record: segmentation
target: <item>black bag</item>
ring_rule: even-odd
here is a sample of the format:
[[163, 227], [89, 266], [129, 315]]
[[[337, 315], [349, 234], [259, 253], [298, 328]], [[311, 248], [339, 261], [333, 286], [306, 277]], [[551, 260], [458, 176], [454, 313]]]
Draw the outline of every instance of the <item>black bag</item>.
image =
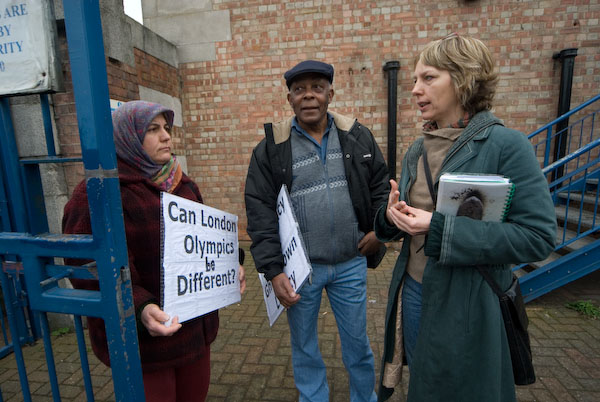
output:
[[498, 285], [485, 269], [478, 266], [476, 267], [486, 281], [498, 296], [508, 342], [509, 346], [513, 370], [514, 382], [518, 385], [528, 385], [534, 383], [536, 380], [532, 359], [530, 344], [530, 340], [527, 329], [528, 325], [528, 320], [520, 287], [519, 282], [517, 277], [513, 275], [513, 279], [510, 287], [504, 292], [501, 291]]

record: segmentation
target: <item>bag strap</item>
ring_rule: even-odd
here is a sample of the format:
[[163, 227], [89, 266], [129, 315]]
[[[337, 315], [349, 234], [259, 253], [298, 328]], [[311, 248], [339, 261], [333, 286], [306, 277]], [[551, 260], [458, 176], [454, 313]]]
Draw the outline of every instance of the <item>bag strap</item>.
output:
[[437, 195], [435, 192], [430, 168], [428, 163], [427, 154], [425, 147], [423, 145], [423, 150], [422, 152], [424, 169], [427, 183], [430, 195], [433, 202], [434, 209], [436, 207], [437, 199]]
[[483, 268], [479, 265], [476, 265], [475, 267], [490, 286], [491, 288], [498, 297], [501, 298], [504, 296], [504, 292], [502, 292], [499, 286], [495, 280], [492, 277], [488, 271]]

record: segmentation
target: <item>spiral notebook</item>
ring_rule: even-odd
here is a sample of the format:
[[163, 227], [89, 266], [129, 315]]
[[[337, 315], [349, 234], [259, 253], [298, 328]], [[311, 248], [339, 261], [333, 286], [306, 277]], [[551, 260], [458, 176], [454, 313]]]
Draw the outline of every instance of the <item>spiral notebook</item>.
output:
[[473, 195], [477, 196], [481, 201], [483, 205], [483, 213], [482, 220], [500, 222], [504, 221], [509, 209], [515, 189], [514, 183], [508, 178], [500, 175], [479, 174], [445, 173], [440, 176], [439, 183], [436, 210], [443, 214], [456, 215], [459, 207], [464, 200]]

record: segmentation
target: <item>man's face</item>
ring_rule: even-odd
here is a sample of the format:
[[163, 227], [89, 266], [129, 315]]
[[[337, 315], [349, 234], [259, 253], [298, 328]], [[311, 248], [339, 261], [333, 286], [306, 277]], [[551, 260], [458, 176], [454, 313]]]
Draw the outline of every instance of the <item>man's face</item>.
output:
[[295, 80], [290, 87], [290, 90], [287, 96], [288, 101], [293, 109], [300, 126], [304, 128], [321, 124], [326, 123], [328, 105], [333, 97], [334, 92], [328, 80], [322, 75], [309, 73], [302, 75]]

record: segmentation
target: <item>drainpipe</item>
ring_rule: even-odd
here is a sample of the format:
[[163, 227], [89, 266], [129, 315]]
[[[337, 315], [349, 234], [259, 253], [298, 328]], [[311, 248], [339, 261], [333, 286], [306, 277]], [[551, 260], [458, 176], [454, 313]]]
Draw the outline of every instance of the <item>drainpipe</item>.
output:
[[[557, 118], [570, 111], [571, 96], [571, 92], [575, 58], [577, 55], [577, 48], [568, 48], [554, 54], [553, 59], [558, 59], [562, 64], [560, 88], [559, 96]], [[565, 156], [569, 138], [567, 129], [569, 122], [568, 118], [560, 121], [556, 126], [556, 135], [554, 143], [554, 162]], [[552, 181], [563, 176], [564, 166], [561, 166], [553, 172]]]
[[396, 180], [396, 151], [397, 145], [396, 138], [397, 116], [397, 76], [400, 65], [399, 61], [390, 61], [385, 63], [383, 70], [388, 73], [388, 148], [388, 166], [390, 179]]

